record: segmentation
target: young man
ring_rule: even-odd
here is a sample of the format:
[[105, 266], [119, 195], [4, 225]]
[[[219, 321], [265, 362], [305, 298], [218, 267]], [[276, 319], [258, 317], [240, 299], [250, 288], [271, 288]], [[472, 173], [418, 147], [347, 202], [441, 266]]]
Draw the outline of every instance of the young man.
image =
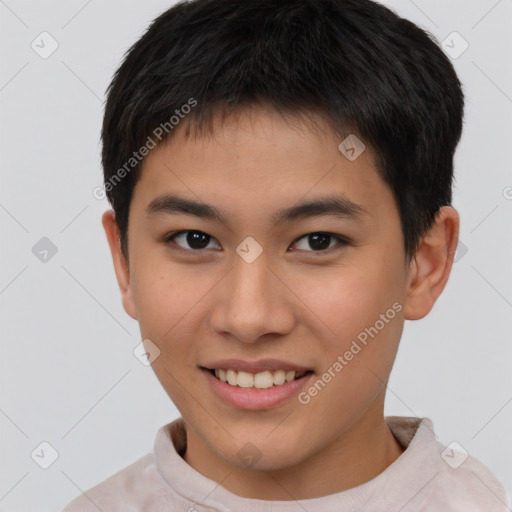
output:
[[194, 0], [176, 5], [156, 19], [144, 36], [131, 48], [109, 87], [102, 135], [105, 190], [114, 209], [104, 213], [103, 220], [126, 313], [138, 320], [147, 356], [157, 376], [183, 417], [159, 429], [152, 452], [75, 499], [64, 511], [330, 511], [507, 511], [505, 492], [486, 466], [437, 442], [429, 418], [383, 417], [385, 391], [405, 321], [425, 317], [446, 285], [457, 244], [460, 217], [450, 205], [454, 153], [462, 131], [463, 93], [451, 63], [423, 30], [371, 0]]

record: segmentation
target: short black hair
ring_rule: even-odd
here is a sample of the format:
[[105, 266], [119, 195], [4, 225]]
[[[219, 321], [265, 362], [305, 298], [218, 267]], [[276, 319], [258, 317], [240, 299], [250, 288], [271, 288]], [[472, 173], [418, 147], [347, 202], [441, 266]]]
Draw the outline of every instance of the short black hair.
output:
[[129, 209], [134, 187], [140, 177], [144, 155], [148, 149], [172, 136], [174, 127], [184, 118], [198, 129], [211, 129], [212, 116], [221, 110], [238, 110], [257, 104], [269, 105], [277, 110], [295, 113], [320, 113], [328, 119], [333, 130], [339, 134], [353, 133], [375, 150], [379, 173], [392, 190], [400, 215], [406, 256], [412, 258], [423, 235], [431, 227], [440, 208], [452, 203], [453, 157], [462, 132], [464, 103], [462, 87], [452, 64], [431, 34], [381, 4], [367, 0], [192, 0], [179, 2], [154, 20], [144, 34], [126, 53], [108, 88], [102, 132], [102, 160], [107, 197], [115, 212], [124, 256], [128, 258], [127, 242]]

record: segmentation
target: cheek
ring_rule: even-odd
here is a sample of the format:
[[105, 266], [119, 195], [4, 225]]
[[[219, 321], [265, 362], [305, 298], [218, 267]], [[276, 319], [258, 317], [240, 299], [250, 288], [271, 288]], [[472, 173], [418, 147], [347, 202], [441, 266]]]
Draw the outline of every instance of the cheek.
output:
[[[315, 282], [305, 288], [306, 303], [311, 305], [311, 309], [325, 327], [326, 340], [332, 340], [334, 350], [339, 351], [349, 345], [358, 335], [376, 324], [379, 329], [384, 321], [386, 327], [378, 331], [386, 331], [396, 337], [396, 325], [391, 329], [392, 324], [396, 324], [397, 312], [403, 301], [403, 286], [401, 282], [402, 276], [384, 263], [373, 262], [366, 265], [350, 266], [342, 269], [332, 270], [324, 276], [316, 276]], [[395, 302], [399, 305], [393, 309]], [[384, 320], [380, 319], [384, 314]]]
[[350, 266], [323, 280], [308, 299], [315, 305], [315, 311], [330, 330], [321, 328], [327, 334], [318, 340], [323, 345], [319, 378], [323, 373], [330, 382], [315, 406], [321, 410], [325, 407], [325, 413], [334, 414], [333, 411], [341, 411], [348, 416], [355, 415], [373, 401], [376, 395], [382, 391], [382, 381], [386, 381], [391, 370], [396, 354], [403, 327], [401, 286], [400, 275], [382, 260], [379, 264], [370, 261], [367, 265]]
[[179, 321], [199, 298], [199, 294], [187, 276], [168, 262], [141, 257], [138, 262], [134, 262], [134, 266], [137, 270], [133, 276], [131, 282], [134, 300], [137, 310], [141, 333], [144, 337], [157, 340], [157, 343], [162, 343], [176, 332], [175, 326], [179, 325]]
[[205, 292], [206, 283], [199, 284], [191, 280], [191, 276], [176, 268], [167, 261], [161, 262], [146, 260], [145, 264], [140, 266], [136, 277], [132, 282], [134, 297], [137, 309], [139, 326], [142, 338], [151, 340], [161, 352], [151, 365], [154, 372], [166, 392], [180, 410], [188, 410], [190, 406], [190, 394], [185, 389], [194, 389], [197, 385], [198, 375], [189, 371], [196, 363], [190, 341], [197, 322], [195, 311], [200, 312], [196, 306]]
[[202, 272], [194, 265], [178, 265], [165, 258], [145, 258], [143, 253], [132, 282], [134, 301], [136, 305], [141, 336], [145, 339], [149, 339], [160, 349], [160, 356], [151, 364], [160, 379], [165, 379], [172, 387], [172, 379], [166, 374], [166, 370], [175, 375], [184, 375], [190, 367], [197, 365], [197, 336], [204, 324], [205, 308], [209, 297], [208, 293], [212, 290], [219, 278], [218, 274], [205, 267]]

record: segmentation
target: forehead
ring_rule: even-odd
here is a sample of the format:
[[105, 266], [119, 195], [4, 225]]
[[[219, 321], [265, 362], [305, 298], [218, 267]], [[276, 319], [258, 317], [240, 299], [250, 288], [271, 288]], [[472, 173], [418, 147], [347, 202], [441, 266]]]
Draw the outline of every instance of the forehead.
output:
[[144, 161], [141, 177], [135, 188], [134, 203], [138, 199], [146, 212], [173, 209], [169, 201], [156, 205], [163, 196], [179, 193], [195, 202], [217, 207], [215, 213], [225, 215], [245, 213], [249, 216], [267, 214], [272, 222], [286, 214], [284, 207], [329, 194], [332, 200], [336, 194], [347, 209], [370, 212], [392, 198], [388, 187], [377, 172], [373, 150], [367, 143], [358, 158], [350, 159], [351, 153], [338, 149], [343, 140], [321, 116], [285, 116], [265, 107], [250, 109], [229, 117], [215, 117], [210, 132], [195, 132], [189, 129], [185, 121], [168, 140], [151, 151]]

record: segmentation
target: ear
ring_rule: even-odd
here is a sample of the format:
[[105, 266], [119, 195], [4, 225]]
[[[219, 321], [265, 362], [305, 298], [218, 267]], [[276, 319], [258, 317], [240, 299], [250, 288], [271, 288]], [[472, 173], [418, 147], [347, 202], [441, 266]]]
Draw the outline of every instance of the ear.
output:
[[431, 310], [435, 302], [445, 287], [450, 274], [458, 242], [460, 220], [458, 212], [453, 207], [445, 206], [439, 210], [435, 222], [429, 231], [424, 235], [409, 267], [407, 282], [407, 295], [404, 310], [404, 317], [409, 320], [416, 320], [425, 317]]
[[105, 231], [111, 252], [116, 276], [121, 293], [123, 306], [128, 315], [137, 320], [136, 310], [132, 290], [129, 265], [121, 249], [120, 236], [119, 229], [116, 222], [114, 209], [103, 212], [102, 219], [102, 224]]

